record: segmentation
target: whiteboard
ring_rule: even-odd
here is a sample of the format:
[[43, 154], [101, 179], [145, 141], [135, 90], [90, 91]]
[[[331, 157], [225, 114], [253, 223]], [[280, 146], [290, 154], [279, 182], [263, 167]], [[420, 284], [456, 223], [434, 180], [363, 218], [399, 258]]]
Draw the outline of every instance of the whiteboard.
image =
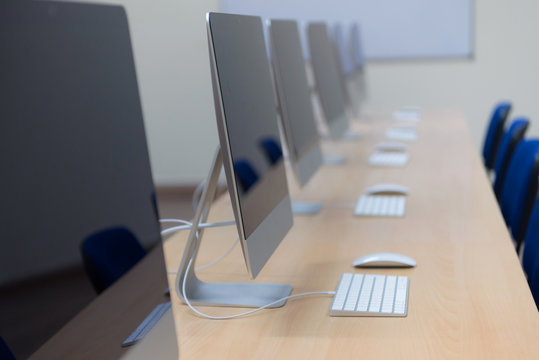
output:
[[356, 21], [361, 27], [364, 53], [367, 59], [435, 58], [444, 57], [471, 57], [473, 53], [473, 30], [474, 0], [324, 0], [222, 0], [222, 12], [261, 16], [265, 18], [279, 18], [294, 19], [303, 24], [310, 21], [327, 21], [330, 25], [341, 22], [348, 33], [348, 25]]

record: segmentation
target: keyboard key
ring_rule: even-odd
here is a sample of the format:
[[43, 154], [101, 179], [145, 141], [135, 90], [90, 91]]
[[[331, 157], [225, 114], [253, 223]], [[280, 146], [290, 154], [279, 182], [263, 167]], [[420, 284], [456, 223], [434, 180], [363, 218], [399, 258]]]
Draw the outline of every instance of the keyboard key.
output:
[[399, 153], [401, 152], [396, 153], [390, 152], [378, 152], [373, 153], [369, 158], [369, 164], [376, 166], [404, 166], [408, 161], [409, 157], [409, 153]]
[[355, 209], [354, 214], [364, 216], [388, 216], [401, 217], [405, 215], [405, 211], [406, 197], [399, 195], [392, 195], [388, 196], [378, 195], [363, 195], [358, 198]]
[[343, 308], [346, 298], [348, 291], [348, 289], [352, 280], [353, 275], [348, 273], [345, 273], [341, 278], [341, 280], [335, 296], [333, 304], [332, 309], [336, 310], [340, 310]]
[[374, 289], [371, 296], [371, 300], [369, 306], [369, 312], [380, 312], [380, 307], [381, 305], [385, 282], [385, 276], [381, 275], [377, 275], [376, 277], [375, 275], [375, 280]]
[[344, 308], [345, 311], [353, 311], [356, 307], [357, 302], [359, 297], [359, 294], [361, 287], [363, 279], [364, 274], [355, 274], [353, 278], [351, 286], [349, 290], [349, 295], [346, 301]]
[[364, 283], [359, 297], [359, 301], [357, 307], [357, 311], [367, 311], [370, 300], [370, 297], [374, 280], [374, 276], [372, 275], [365, 275]]

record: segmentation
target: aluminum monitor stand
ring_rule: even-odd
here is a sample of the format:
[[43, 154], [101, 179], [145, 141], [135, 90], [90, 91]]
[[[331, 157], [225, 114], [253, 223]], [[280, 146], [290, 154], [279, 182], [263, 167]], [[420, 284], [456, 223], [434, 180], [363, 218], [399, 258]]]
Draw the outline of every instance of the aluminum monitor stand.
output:
[[[241, 307], [260, 307], [276, 301], [289, 295], [293, 287], [285, 284], [230, 283], [211, 283], [202, 281], [197, 278], [195, 272], [195, 263], [203, 230], [198, 228], [199, 224], [206, 221], [211, 204], [214, 198], [223, 160], [220, 147], [217, 151], [194, 218], [193, 223], [176, 277], [176, 294], [185, 302], [182, 289], [185, 281], [185, 294], [191, 304], [195, 305]], [[269, 307], [279, 307], [285, 305], [286, 299], [274, 304]]]

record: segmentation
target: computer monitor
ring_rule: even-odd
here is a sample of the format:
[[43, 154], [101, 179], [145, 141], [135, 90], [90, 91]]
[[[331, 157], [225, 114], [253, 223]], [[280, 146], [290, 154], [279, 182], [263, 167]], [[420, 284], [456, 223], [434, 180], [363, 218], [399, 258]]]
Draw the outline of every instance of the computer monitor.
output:
[[344, 33], [342, 24], [338, 23], [333, 26], [333, 39], [334, 47], [340, 70], [340, 79], [346, 99], [348, 105], [354, 115], [358, 116], [360, 112], [360, 100], [361, 100], [357, 85], [356, 87], [355, 78], [356, 70], [354, 66], [351, 49]]
[[349, 45], [350, 51], [352, 55], [354, 71], [354, 82], [361, 98], [361, 99], [365, 99], [367, 95], [367, 89], [365, 75], [365, 59], [363, 50], [363, 46], [361, 34], [361, 29], [359, 24], [355, 23], [350, 27]]
[[[0, 179], [2, 225], [0, 229], [0, 282], [11, 282], [45, 274], [80, 264], [80, 248], [82, 241], [90, 235], [114, 229], [125, 234], [129, 232], [144, 246], [161, 246], [160, 228], [129, 30], [126, 13], [120, 6], [44, 1], [2, 1], [0, 7], [0, 130], [2, 175]], [[139, 278], [139, 285], [143, 288], [162, 286], [157, 293], [158, 298], [168, 285], [164, 259], [154, 264], [160, 267], [161, 277]], [[171, 356], [177, 356], [177, 346], [174, 339], [161, 349]], [[132, 317], [142, 319], [147, 315], [146, 309], [126, 309]]]
[[301, 48], [301, 42], [296, 21], [290, 20], [271, 20], [269, 24], [269, 29], [271, 48], [271, 55], [280, 113], [280, 117], [292, 167], [300, 185], [305, 185], [322, 164], [322, 154], [320, 144], [320, 138], [315, 120], [304, 60]]
[[[276, 104], [265, 43], [262, 21], [259, 17], [214, 13], [209, 13], [207, 17], [208, 36], [213, 88], [220, 148], [213, 165], [194, 221], [195, 226], [206, 217], [214, 192], [220, 168], [223, 162], [238, 233], [248, 271], [252, 278], [256, 277], [292, 226], [292, 214], [277, 120]], [[198, 280], [189, 265], [196, 256], [195, 227], [191, 232], [178, 274], [177, 291], [186, 303], [219, 306], [263, 306], [288, 295], [292, 289], [289, 285], [273, 284], [254, 284], [206, 283]], [[284, 304], [284, 300], [273, 305], [280, 306]]]
[[311, 62], [315, 79], [316, 87], [329, 130], [330, 135], [335, 139], [342, 137], [349, 125], [349, 121], [346, 112], [346, 99], [339, 72], [339, 66], [331, 43], [326, 24], [321, 22], [308, 23], [308, 37]]
[[[125, 227], [143, 243], [149, 245], [160, 241], [160, 228], [129, 32], [126, 15], [122, 7], [42, 1], [4, 1], [0, 15], [0, 111], [1, 162], [4, 169], [0, 178], [2, 202], [0, 237], [10, 243], [13, 251], [0, 251], [0, 274], [10, 272], [16, 277], [65, 265], [72, 265], [77, 260], [81, 241], [94, 232], [111, 227]], [[35, 256], [43, 251], [46, 256]]]

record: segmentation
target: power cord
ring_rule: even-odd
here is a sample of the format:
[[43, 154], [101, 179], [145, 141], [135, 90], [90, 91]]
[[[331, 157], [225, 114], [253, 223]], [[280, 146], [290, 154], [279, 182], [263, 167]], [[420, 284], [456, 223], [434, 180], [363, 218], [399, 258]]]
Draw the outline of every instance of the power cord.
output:
[[217, 320], [223, 320], [236, 318], [252, 314], [259, 311], [285, 300], [298, 297], [312, 295], [335, 295], [336, 291], [330, 291], [308, 292], [291, 295], [278, 299], [272, 302], [249, 311], [233, 315], [225, 316], [214, 316], [203, 313], [193, 307], [186, 295], [186, 282], [189, 271], [192, 264], [193, 256], [189, 262], [186, 270], [184, 276], [184, 280], [182, 286], [182, 296], [189, 308], [194, 312], [200, 316], [210, 319]]
[[[169, 228], [161, 231], [161, 235], [165, 235], [169, 233], [192, 228], [192, 223], [186, 220], [180, 219], [160, 219], [159, 221], [162, 223], [180, 223], [185, 225]], [[195, 268], [195, 270], [202, 270], [213, 266], [219, 262], [223, 259], [234, 249], [239, 240], [237, 237], [233, 244], [220, 256], [216, 259], [207, 264], [200, 266]], [[199, 228], [207, 228], [223, 226], [228, 226], [235, 225], [235, 221], [227, 221], [225, 222], [205, 223], [199, 224]], [[168, 274], [176, 274], [178, 271], [167, 271]]]
[[[298, 297], [312, 295], [335, 295], [336, 291], [330, 291], [308, 292], [291, 295], [278, 299], [272, 302], [249, 311], [233, 315], [225, 316], [214, 316], [203, 313], [195, 308], [190, 302], [186, 294], [186, 287], [187, 276], [191, 268], [194, 257], [194, 253], [189, 262], [185, 272], [182, 287], [182, 294], [177, 295], [181, 295], [190, 309], [198, 315], [209, 319], [218, 320], [223, 320], [236, 318], [252, 314], [285, 300]], [[164, 223], [169, 222], [185, 224], [182, 226], [178, 226], [164, 230], [160, 233], [163, 235], [170, 232], [192, 228], [192, 223], [188, 221], [180, 219], [161, 219], [160, 222]], [[229, 254], [239, 241], [238, 237], [229, 249], [219, 257], [208, 264], [195, 268], [195, 270], [201, 270], [213, 266]], [[208, 227], [227, 226], [235, 224], [234, 220], [227, 222], [198, 224], [200, 228]], [[166, 271], [170, 274], [177, 274], [177, 271]], [[196, 235], [198, 239], [198, 231]]]
[[[192, 223], [188, 221], [179, 219], [160, 219], [159, 221], [162, 223], [172, 222], [173, 223], [181, 223], [185, 225], [172, 227], [161, 231], [162, 236], [167, 234], [186, 229], [192, 229]], [[210, 228], [215, 227], [232, 226], [236, 224], [234, 220], [229, 221], [209, 223], [202, 223], [198, 225], [198, 228]]]

